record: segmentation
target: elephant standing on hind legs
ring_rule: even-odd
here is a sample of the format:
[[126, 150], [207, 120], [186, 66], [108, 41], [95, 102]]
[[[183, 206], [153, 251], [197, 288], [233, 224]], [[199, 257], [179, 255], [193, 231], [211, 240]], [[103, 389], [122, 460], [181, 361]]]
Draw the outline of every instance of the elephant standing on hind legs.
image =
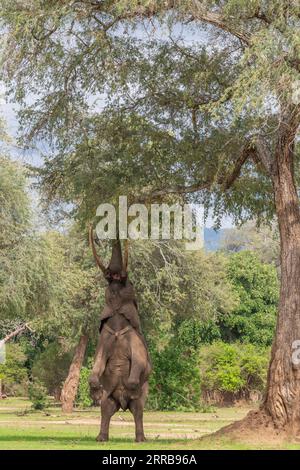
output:
[[109, 436], [109, 426], [112, 415], [121, 408], [125, 411], [129, 409], [134, 416], [136, 431], [136, 441], [141, 442], [145, 440], [143, 428], [143, 411], [148, 390], [148, 378], [151, 371], [151, 366], [147, 346], [141, 330], [134, 290], [132, 284], [129, 282], [127, 272], [128, 252], [127, 245], [123, 262], [120, 240], [115, 241], [113, 246], [111, 260], [107, 269], [102, 263], [96, 251], [92, 228], [90, 228], [90, 241], [95, 259], [108, 283], [105, 294], [105, 305], [100, 318], [100, 334], [96, 351], [94, 365], [89, 381], [92, 397], [101, 396], [101, 425], [100, 432], [97, 438], [98, 441], [107, 441]]

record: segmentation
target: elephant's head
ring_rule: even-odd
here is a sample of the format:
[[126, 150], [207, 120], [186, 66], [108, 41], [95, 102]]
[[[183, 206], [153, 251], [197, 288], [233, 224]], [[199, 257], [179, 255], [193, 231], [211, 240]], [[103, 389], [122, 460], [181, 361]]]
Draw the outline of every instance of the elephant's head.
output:
[[89, 235], [89, 241], [92, 248], [93, 253], [96, 263], [103, 273], [105, 278], [108, 282], [117, 281], [123, 282], [127, 278], [128, 256], [128, 240], [125, 240], [124, 253], [124, 258], [122, 252], [121, 243], [119, 239], [113, 241], [111, 260], [106, 268], [96, 251], [95, 240], [92, 226], [90, 226]]

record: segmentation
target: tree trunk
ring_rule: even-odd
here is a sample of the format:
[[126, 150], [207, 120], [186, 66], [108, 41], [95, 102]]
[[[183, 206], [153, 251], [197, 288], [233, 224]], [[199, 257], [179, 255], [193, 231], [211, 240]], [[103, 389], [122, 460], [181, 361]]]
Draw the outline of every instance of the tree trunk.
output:
[[273, 344], [269, 369], [266, 395], [262, 407], [271, 417], [276, 428], [285, 430], [292, 434], [296, 434], [300, 429], [300, 366], [293, 363], [292, 357], [293, 351], [293, 342], [300, 339], [300, 219], [299, 200], [294, 179], [291, 149], [277, 155], [277, 165], [273, 180], [275, 204], [279, 227], [281, 246], [281, 280], [279, 308], [275, 338]]
[[280, 297], [275, 337], [272, 348], [265, 397], [259, 410], [250, 412], [245, 418], [219, 430], [216, 434], [231, 434], [240, 438], [243, 434], [259, 436], [261, 443], [265, 436], [268, 440], [272, 434], [277, 438], [280, 432], [284, 438], [297, 435], [300, 431], [300, 364], [298, 364], [300, 356], [299, 342], [296, 348], [297, 361], [294, 360], [295, 346], [294, 342], [300, 340], [300, 214], [299, 199], [294, 179], [293, 160], [293, 142], [279, 137], [274, 163], [271, 167], [274, 193], [274, 199], [280, 234], [281, 254], [281, 276]]
[[76, 348], [74, 356], [71, 364], [69, 370], [68, 375], [64, 383], [61, 394], [62, 411], [65, 413], [72, 413], [75, 400], [79, 383], [80, 373], [81, 367], [83, 362], [88, 341], [88, 335], [82, 335]]

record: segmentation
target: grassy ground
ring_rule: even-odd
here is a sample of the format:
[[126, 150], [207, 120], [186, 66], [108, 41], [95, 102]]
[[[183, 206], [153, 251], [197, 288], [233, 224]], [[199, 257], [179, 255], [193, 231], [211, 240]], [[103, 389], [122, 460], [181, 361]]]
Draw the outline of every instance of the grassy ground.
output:
[[[156, 450], [175, 449], [260, 449], [265, 448], [300, 449], [300, 443], [263, 446], [258, 443], [247, 444], [222, 438], [209, 437], [209, 434], [230, 423], [243, 417], [249, 411], [250, 407], [241, 407], [219, 408], [210, 413], [154, 412], [146, 412], [144, 420], [147, 442], [140, 444], [134, 443], [134, 426], [133, 419], [130, 413], [119, 412], [112, 419], [110, 431], [111, 440], [107, 443], [97, 443], [95, 439], [99, 428], [99, 409], [76, 410], [72, 415], [63, 415], [59, 407], [52, 406], [45, 411], [38, 412], [31, 410], [29, 401], [23, 399], [5, 399], [0, 402], [0, 449], [102, 449], [106, 450], [115, 449], [152, 449]], [[208, 435], [204, 440], [199, 438]]]

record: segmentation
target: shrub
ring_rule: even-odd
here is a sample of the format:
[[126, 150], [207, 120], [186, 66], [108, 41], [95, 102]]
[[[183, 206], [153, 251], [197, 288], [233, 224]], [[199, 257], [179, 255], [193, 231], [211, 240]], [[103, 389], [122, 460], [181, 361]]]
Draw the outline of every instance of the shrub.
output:
[[265, 386], [269, 356], [267, 349], [262, 348], [249, 344], [244, 344], [236, 343], [228, 344], [218, 341], [211, 345], [202, 347], [199, 353], [199, 362], [201, 381], [201, 390], [206, 396], [215, 392], [228, 393], [233, 396], [249, 398], [250, 392], [262, 392]]
[[151, 350], [151, 356], [153, 367], [153, 371], [150, 377], [150, 392], [147, 403], [148, 409], [165, 410], [175, 410], [182, 411], [195, 410], [200, 408], [200, 380], [199, 369], [197, 363], [197, 355], [193, 352], [180, 348], [174, 339], [163, 351]]
[[47, 391], [43, 384], [40, 381], [36, 380], [30, 384], [29, 387], [29, 399], [30, 399], [32, 403], [32, 407], [36, 410], [42, 410], [48, 406]]
[[22, 347], [14, 342], [10, 344], [6, 345], [6, 360], [4, 364], [0, 364], [0, 377], [3, 383], [3, 391], [8, 395], [21, 396], [27, 394], [28, 382], [28, 377], [27, 370], [25, 366], [26, 358]]

